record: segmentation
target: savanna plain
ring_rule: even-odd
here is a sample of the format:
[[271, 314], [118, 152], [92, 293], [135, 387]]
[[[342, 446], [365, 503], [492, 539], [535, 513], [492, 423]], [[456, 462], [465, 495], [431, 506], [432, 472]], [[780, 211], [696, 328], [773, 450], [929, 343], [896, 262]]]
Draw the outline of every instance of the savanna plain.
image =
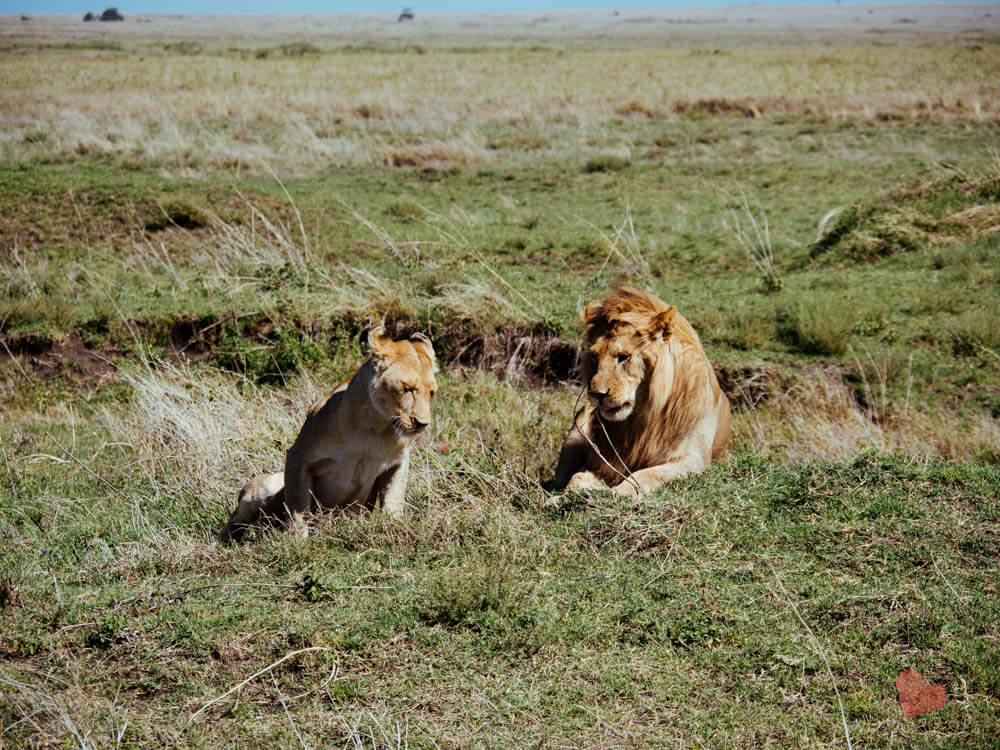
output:
[[[0, 747], [346, 747], [350, 748], [995, 747], [1000, 721], [1000, 17], [996, 5], [833, 5], [802, 10], [751, 8], [482, 16], [421, 16], [409, 23], [373, 16], [127, 16], [122, 23], [84, 23], [76, 16], [0, 17]], [[635, 501], [606, 493], [552, 495], [542, 490], [582, 392], [576, 371], [581, 307], [621, 282], [643, 287], [676, 306], [694, 325], [735, 409], [729, 458]], [[433, 424], [414, 449], [405, 517], [324, 515], [307, 540], [264, 531], [235, 546], [216, 539], [247, 477], [279, 468], [311, 402], [362, 363], [361, 330], [379, 319], [393, 332], [426, 331], [442, 364]], [[911, 666], [948, 693], [943, 709], [903, 719], [894, 680]]]

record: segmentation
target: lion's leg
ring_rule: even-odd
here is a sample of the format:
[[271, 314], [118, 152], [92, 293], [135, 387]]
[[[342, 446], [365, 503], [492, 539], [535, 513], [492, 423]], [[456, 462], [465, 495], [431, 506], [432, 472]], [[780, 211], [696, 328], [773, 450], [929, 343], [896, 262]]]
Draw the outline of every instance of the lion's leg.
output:
[[664, 463], [636, 471], [614, 487], [615, 492], [635, 497], [653, 490], [666, 482], [704, 471], [711, 463], [716, 432], [717, 420], [714, 412], [699, 423], [688, 437], [682, 444], [676, 457]]
[[634, 472], [613, 488], [616, 493], [636, 497], [654, 490], [666, 482], [703, 471], [709, 464], [697, 453], [691, 453], [675, 461], [646, 468]]
[[405, 505], [405, 493], [408, 481], [409, 453], [407, 452], [400, 463], [388, 470], [378, 477], [373, 492], [377, 498], [381, 498], [382, 512], [396, 519], [403, 517]]
[[578, 412], [572, 426], [563, 443], [553, 477], [547, 482], [547, 488], [556, 491], [564, 489], [577, 489], [577, 487], [568, 487], [571, 482], [588, 461], [592, 452], [590, 444], [585, 434], [589, 423], [591, 408], [587, 406]]
[[244, 485], [237, 497], [237, 506], [221, 533], [220, 538], [222, 542], [238, 541], [243, 535], [247, 528], [254, 526], [259, 522], [261, 511], [266, 512], [266, 508], [274, 502], [276, 496], [280, 495], [283, 487], [283, 471], [256, 476]]

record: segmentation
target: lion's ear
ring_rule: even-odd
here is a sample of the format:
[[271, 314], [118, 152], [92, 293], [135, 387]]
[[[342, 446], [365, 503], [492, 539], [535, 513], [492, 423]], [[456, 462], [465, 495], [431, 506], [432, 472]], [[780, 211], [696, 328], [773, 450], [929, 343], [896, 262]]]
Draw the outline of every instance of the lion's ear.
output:
[[652, 319], [650, 325], [647, 330], [647, 335], [663, 340], [669, 338], [671, 331], [673, 318], [677, 311], [675, 305], [670, 305], [667, 309], [655, 315]]
[[583, 321], [585, 325], [589, 327], [594, 325], [604, 316], [605, 312], [604, 307], [601, 301], [594, 301], [587, 305], [583, 312]]

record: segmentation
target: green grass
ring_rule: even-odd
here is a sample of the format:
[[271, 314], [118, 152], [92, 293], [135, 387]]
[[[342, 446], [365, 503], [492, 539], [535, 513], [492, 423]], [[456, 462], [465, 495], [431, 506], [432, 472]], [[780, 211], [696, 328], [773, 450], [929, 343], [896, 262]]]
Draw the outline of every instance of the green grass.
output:
[[[349, 59], [352, 76], [396, 68], [442, 74], [463, 61], [467, 128], [426, 116], [418, 91], [346, 97], [350, 111], [328, 111], [315, 96], [240, 116], [181, 109], [66, 145], [63, 120], [20, 123], [0, 148], [0, 710], [0, 745], [95, 747], [670, 747], [846, 747], [845, 723], [854, 747], [993, 747], [1000, 722], [997, 567], [1000, 556], [1000, 381], [997, 120], [952, 101], [993, 64], [954, 40], [923, 46], [894, 36], [885, 53], [901, 66], [885, 116], [865, 112], [886, 81], [851, 60], [787, 66], [796, 44], [747, 38], [726, 52], [670, 50], [673, 76], [756, 70], [753, 95], [655, 90], [635, 51], [599, 39], [553, 40], [536, 49], [361, 44], [350, 49], [280, 37], [230, 49], [211, 39], [65, 47], [18, 42], [2, 50], [12, 91], [68, 54], [86, 52], [91, 94], [119, 85], [121, 101], [168, 101], [151, 88], [150, 70], [212, 109], [246, 84], [229, 64], [254, 65], [264, 89], [283, 90], [292, 78], [313, 93], [315, 67]], [[543, 491], [580, 394], [574, 371], [580, 309], [621, 281], [648, 288], [693, 322], [735, 405], [731, 457], [635, 502], [605, 494], [552, 496]], [[442, 368], [434, 425], [415, 451], [404, 521], [369, 515], [323, 518], [307, 541], [265, 532], [234, 548], [214, 541], [245, 479], [280, 467], [309, 403], [361, 363], [360, 331], [379, 318], [394, 330], [431, 334]], [[948, 691], [944, 710], [903, 720], [894, 678], [910, 666]], [[474, 60], [537, 66], [536, 90], [489, 95]], [[810, 100], [811, 73], [845, 75], [824, 109]], [[936, 109], [912, 66], [929, 65], [949, 101]], [[37, 101], [70, 101], [70, 82], [57, 76]], [[562, 105], [539, 97], [554, 75], [567, 87]], [[613, 92], [621, 77], [644, 82], [626, 101]], [[137, 65], [117, 79], [101, 55]]]

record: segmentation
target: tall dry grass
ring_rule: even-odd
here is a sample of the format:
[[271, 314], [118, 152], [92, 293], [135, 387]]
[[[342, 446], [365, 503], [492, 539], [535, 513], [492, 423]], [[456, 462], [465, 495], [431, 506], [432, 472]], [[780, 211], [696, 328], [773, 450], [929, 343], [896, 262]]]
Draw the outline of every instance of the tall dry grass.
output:
[[809, 369], [773, 393], [752, 410], [736, 414], [733, 424], [736, 451], [748, 450], [783, 460], [847, 459], [868, 451], [897, 452], [923, 457], [941, 457], [957, 460], [976, 458], [996, 461], [1000, 456], [1000, 424], [983, 414], [967, 415], [909, 402], [909, 394], [901, 404], [886, 397], [887, 383], [877, 373], [878, 368], [857, 360], [856, 364], [864, 393], [864, 403], [859, 399], [857, 387], [848, 383], [839, 368], [819, 366]]

